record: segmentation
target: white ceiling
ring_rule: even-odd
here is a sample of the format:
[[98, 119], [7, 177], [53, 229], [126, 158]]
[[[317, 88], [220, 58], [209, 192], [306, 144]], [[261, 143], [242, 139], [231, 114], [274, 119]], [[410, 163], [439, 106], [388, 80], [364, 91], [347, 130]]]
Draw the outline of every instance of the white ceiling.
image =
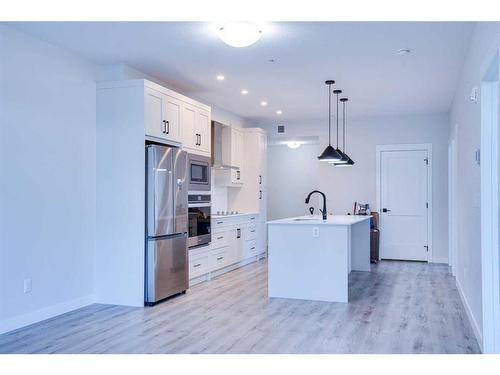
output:
[[[263, 25], [263, 36], [255, 45], [245, 48], [232, 48], [220, 41], [216, 34], [216, 24], [198, 22], [130, 23], [93, 23], [50, 23], [16, 23], [11, 25], [37, 37], [68, 49], [97, 64], [125, 63], [183, 91], [187, 95], [194, 96], [258, 123], [275, 122], [313, 122], [327, 117], [327, 92], [324, 81], [331, 78], [337, 81], [335, 87], [343, 89], [350, 100], [348, 109], [351, 116], [368, 116], [448, 112], [474, 24], [449, 22], [425, 23], [391, 22], [317, 22], [269, 23]], [[396, 50], [409, 47], [413, 52], [407, 56], [398, 56]], [[222, 82], [216, 80], [216, 74], [223, 74], [226, 79]], [[242, 88], [249, 89], [249, 95], [239, 95]], [[260, 107], [260, 100], [268, 100], [269, 106]], [[278, 117], [274, 112], [280, 108], [284, 114]], [[277, 59], [272, 64], [268, 59]]]

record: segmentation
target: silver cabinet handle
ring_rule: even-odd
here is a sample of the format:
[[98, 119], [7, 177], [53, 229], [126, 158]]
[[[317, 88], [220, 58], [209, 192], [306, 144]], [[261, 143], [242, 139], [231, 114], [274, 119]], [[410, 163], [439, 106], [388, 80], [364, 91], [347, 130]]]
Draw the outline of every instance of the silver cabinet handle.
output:
[[224, 222], [222, 221], [217, 221], [217, 224], [222, 224]]
[[201, 264], [197, 263], [199, 264], [196, 264], [192, 267], [196, 267], [194, 268], [201, 266]]
[[217, 260], [222, 260], [224, 258], [222, 257], [218, 257]]

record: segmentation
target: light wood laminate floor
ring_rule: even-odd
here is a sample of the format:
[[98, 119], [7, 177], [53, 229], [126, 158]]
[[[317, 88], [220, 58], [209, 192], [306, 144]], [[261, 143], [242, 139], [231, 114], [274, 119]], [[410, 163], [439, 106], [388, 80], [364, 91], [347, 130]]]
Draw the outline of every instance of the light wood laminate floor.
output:
[[349, 304], [267, 298], [267, 263], [262, 261], [236, 270], [211, 281], [191, 288], [187, 293], [153, 307], [135, 308], [95, 304], [7, 334], [0, 335], [0, 353], [478, 353], [479, 349], [454, 282], [445, 265], [388, 261], [373, 265], [370, 273], [356, 272], [350, 273]]

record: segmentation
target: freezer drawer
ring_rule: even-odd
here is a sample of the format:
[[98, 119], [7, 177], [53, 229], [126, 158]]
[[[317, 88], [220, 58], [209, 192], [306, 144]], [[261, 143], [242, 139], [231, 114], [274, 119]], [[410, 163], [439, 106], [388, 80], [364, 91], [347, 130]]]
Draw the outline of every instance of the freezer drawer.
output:
[[152, 239], [148, 240], [147, 256], [146, 262], [147, 266], [146, 273], [147, 282], [146, 293], [146, 303], [153, 303], [188, 289], [188, 264], [187, 233], [160, 239]]

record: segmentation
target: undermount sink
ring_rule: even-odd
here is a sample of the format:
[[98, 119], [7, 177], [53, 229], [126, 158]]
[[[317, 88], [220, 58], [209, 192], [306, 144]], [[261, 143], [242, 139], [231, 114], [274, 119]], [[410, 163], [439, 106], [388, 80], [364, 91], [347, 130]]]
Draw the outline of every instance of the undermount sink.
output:
[[293, 221], [318, 221], [321, 219], [313, 218], [297, 218], [293, 219]]

